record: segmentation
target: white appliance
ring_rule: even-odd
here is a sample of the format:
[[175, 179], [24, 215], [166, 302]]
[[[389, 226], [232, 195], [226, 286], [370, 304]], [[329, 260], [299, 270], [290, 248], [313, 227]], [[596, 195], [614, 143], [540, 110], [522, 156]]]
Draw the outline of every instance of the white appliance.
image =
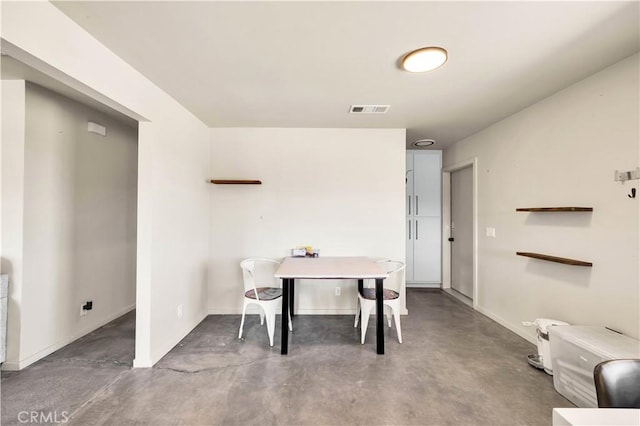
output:
[[529, 325], [535, 325], [537, 332], [537, 343], [538, 355], [529, 355], [529, 363], [535, 367], [544, 370], [548, 375], [553, 375], [552, 360], [550, 351], [549, 332], [550, 327], [555, 326], [559, 326], [570, 325], [567, 323], [562, 321], [551, 319], [539, 318], [534, 321], [533, 324], [527, 323]]
[[561, 394], [580, 408], [588, 408], [597, 407], [597, 400], [593, 375], [594, 367], [600, 362], [613, 359], [640, 358], [640, 341], [599, 326], [568, 326], [549, 327], [550, 351], [553, 369], [553, 376], [554, 388]]

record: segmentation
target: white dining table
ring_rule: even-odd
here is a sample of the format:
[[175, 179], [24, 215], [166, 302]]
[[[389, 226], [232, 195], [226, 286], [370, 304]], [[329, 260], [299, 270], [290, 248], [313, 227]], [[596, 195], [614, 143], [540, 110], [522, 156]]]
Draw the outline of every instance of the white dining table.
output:
[[552, 426], [640, 426], [640, 409], [592, 408], [554, 408], [552, 413]]
[[383, 303], [383, 281], [388, 277], [388, 273], [383, 270], [372, 260], [366, 257], [286, 257], [276, 272], [274, 276], [283, 280], [282, 323], [281, 354], [286, 355], [288, 351], [288, 335], [289, 331], [286, 322], [288, 312], [293, 319], [293, 297], [295, 289], [295, 281], [299, 279], [317, 279], [321, 280], [342, 279], [354, 279], [358, 281], [358, 291], [362, 290], [364, 279], [374, 279], [376, 292], [376, 337], [378, 354], [384, 354], [384, 326]]

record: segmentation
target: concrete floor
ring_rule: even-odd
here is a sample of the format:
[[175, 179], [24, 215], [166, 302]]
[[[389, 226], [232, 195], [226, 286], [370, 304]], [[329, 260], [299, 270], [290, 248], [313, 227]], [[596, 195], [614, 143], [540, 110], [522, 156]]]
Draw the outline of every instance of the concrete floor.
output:
[[439, 290], [408, 289], [408, 307], [410, 315], [402, 318], [403, 344], [397, 342], [395, 329], [387, 330], [386, 355], [376, 356], [374, 318], [370, 322], [365, 345], [359, 345], [358, 329], [353, 329], [353, 316], [296, 316], [287, 357], [279, 354], [279, 318], [277, 323], [275, 347], [269, 347], [266, 331], [255, 314], [246, 320], [244, 339], [237, 339], [240, 316], [209, 316], [152, 369], [130, 369], [134, 351], [134, 313], [128, 314], [53, 354], [20, 372], [2, 372], [1, 391], [1, 420], [3, 425], [20, 424], [32, 412], [51, 423], [115, 425], [139, 424], [158, 425], [360, 425], [550, 425], [552, 408], [574, 406], [554, 390], [551, 377], [529, 366], [525, 356], [536, 351], [534, 346]]

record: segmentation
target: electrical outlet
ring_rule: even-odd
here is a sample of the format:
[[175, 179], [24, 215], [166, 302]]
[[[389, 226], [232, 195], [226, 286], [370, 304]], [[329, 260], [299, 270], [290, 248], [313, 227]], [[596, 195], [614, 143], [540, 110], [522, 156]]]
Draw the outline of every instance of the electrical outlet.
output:
[[335, 287], [335, 296], [340, 296], [341, 294], [341, 288], [339, 287]]
[[182, 318], [183, 314], [183, 305], [181, 304], [177, 306], [176, 314], [178, 319]]
[[489, 237], [495, 238], [495, 228], [493, 227], [487, 227], [486, 230], [486, 236]]
[[84, 304], [85, 303], [81, 304], [80, 311], [80, 316], [84, 316], [87, 315], [88, 311], [84, 309]]

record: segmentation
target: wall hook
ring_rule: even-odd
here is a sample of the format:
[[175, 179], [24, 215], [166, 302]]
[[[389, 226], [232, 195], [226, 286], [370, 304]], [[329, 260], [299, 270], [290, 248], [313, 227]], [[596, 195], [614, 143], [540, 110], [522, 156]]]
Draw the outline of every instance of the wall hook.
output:
[[631, 188], [631, 194], [628, 194], [628, 197], [631, 198], [635, 198], [636, 196], [636, 188]]

